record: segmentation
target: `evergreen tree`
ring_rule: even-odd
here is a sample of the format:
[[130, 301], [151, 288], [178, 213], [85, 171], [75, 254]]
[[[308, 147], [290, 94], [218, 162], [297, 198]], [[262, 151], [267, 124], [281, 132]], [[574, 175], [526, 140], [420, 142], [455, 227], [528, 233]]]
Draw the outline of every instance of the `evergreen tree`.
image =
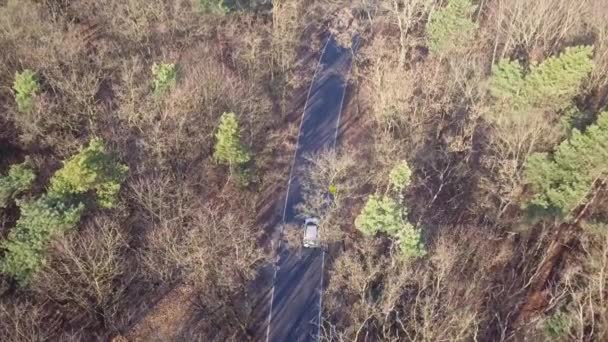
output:
[[43, 264], [46, 247], [51, 238], [74, 228], [79, 221], [84, 207], [82, 204], [66, 204], [65, 199], [51, 195], [46, 195], [38, 199], [30, 202], [20, 203], [20, 217], [7, 239], [0, 245], [4, 251], [4, 257], [0, 264], [0, 271], [18, 280], [21, 285], [25, 285], [33, 273], [39, 270]]
[[516, 61], [502, 60], [494, 67], [490, 81], [490, 93], [497, 102], [498, 110], [506, 110], [514, 112], [528, 110], [532, 108], [558, 111], [568, 107], [578, 92], [583, 81], [593, 69], [592, 54], [592, 47], [588, 46], [569, 47], [557, 57], [549, 57], [540, 64], [531, 66], [529, 73], [525, 74], [523, 66]]
[[7, 176], [0, 178], [0, 208], [5, 208], [14, 197], [25, 191], [29, 190], [36, 177], [32, 169], [26, 163], [11, 165]]
[[398, 193], [401, 193], [404, 189], [410, 185], [412, 172], [408, 165], [406, 161], [401, 161], [394, 166], [389, 175], [389, 179], [391, 187]]
[[244, 146], [241, 142], [241, 134], [238, 122], [234, 113], [223, 113], [216, 136], [217, 141], [215, 145], [214, 158], [217, 162], [230, 166], [231, 169], [239, 165], [245, 164], [251, 160], [251, 156]]
[[577, 46], [568, 48], [557, 57], [549, 57], [540, 64], [531, 66], [530, 71], [525, 83], [526, 87], [525, 93], [531, 105], [537, 108], [548, 108], [552, 110], [561, 110], [568, 106], [571, 102], [573, 97], [577, 95], [582, 83], [591, 72], [593, 68], [593, 48], [590, 46]]
[[96, 191], [99, 204], [104, 207], [111, 207], [115, 204], [116, 196], [125, 177], [128, 169], [125, 165], [119, 164], [105, 151], [105, 147], [102, 141], [98, 139], [92, 139], [88, 146], [65, 162], [63, 168], [57, 171], [51, 179], [49, 191], [41, 197], [35, 200], [19, 203], [20, 209], [20, 216], [15, 226], [9, 235], [7, 240], [0, 245], [4, 251], [4, 257], [0, 264], [0, 270], [18, 280], [22, 285], [26, 284], [31, 275], [37, 271], [43, 264], [48, 243], [54, 236], [62, 234], [75, 228], [79, 222], [84, 209], [84, 204], [79, 201], [78, 195], [92, 190]]
[[35, 72], [27, 69], [20, 73], [16, 73], [13, 88], [15, 92], [15, 98], [19, 111], [23, 113], [26, 113], [32, 110], [33, 106], [33, 100], [36, 94], [39, 90], [39, 85], [36, 76]]
[[421, 231], [415, 227], [404, 218], [407, 216], [407, 209], [399, 205], [396, 201], [391, 198], [386, 196], [380, 197], [374, 195], [369, 197], [362, 211], [355, 221], [355, 227], [365, 235], [372, 236], [380, 232], [385, 233], [394, 239], [402, 254], [407, 257], [415, 257], [422, 256], [426, 253], [424, 246], [421, 241]]
[[544, 153], [538, 153], [529, 158], [526, 165], [526, 177], [536, 193], [530, 204], [534, 208], [539, 208], [566, 216], [583, 203], [589, 194], [595, 181], [608, 177], [608, 111], [600, 114], [597, 123], [589, 127], [583, 132], [574, 129], [570, 138], [559, 145], [555, 152], [551, 155]]
[[448, 0], [447, 5], [432, 13], [427, 25], [427, 32], [429, 39], [429, 47], [432, 52], [443, 55], [456, 52], [473, 40], [475, 31], [477, 26], [470, 18], [474, 11], [474, 6], [471, 0]]
[[521, 110], [527, 107], [525, 80], [524, 79], [525, 75], [523, 66], [518, 61], [511, 61], [507, 59], [501, 59], [497, 65], [493, 66], [492, 75], [490, 79], [490, 92], [499, 106], [502, 105], [508, 110], [512, 110], [516, 111]]
[[421, 230], [408, 223], [405, 227], [398, 232], [395, 236], [397, 240], [397, 246], [399, 247], [400, 251], [406, 258], [413, 257], [422, 257], [426, 255], [426, 249], [422, 241], [421, 234]]
[[384, 232], [394, 237], [400, 230], [409, 228], [410, 224], [403, 221], [401, 208], [397, 202], [387, 196], [379, 197], [375, 195], [371, 195], [368, 199], [362, 211], [355, 221], [356, 228], [364, 234], [370, 236], [374, 235], [379, 232]]
[[91, 141], [88, 146], [65, 162], [63, 168], [57, 171], [51, 180], [50, 191], [65, 197], [72, 195], [85, 193], [91, 190], [95, 190], [100, 206], [108, 208], [114, 206], [117, 195], [120, 189], [121, 184], [126, 178], [128, 167], [118, 163], [106, 152], [104, 143], [99, 139], [91, 139]]
[[[426, 251], [421, 241], [421, 231], [417, 228], [407, 221], [407, 207], [400, 204], [395, 200], [388, 196], [380, 196], [372, 195], [368, 199], [364, 207], [358, 216], [355, 221], [355, 227], [366, 236], [372, 236], [378, 233], [385, 233], [394, 239], [403, 256], [408, 257], [416, 257], [425, 255]], [[389, 175], [389, 184], [402, 201], [402, 191], [409, 185], [412, 172], [405, 161], [400, 161], [394, 166]]]

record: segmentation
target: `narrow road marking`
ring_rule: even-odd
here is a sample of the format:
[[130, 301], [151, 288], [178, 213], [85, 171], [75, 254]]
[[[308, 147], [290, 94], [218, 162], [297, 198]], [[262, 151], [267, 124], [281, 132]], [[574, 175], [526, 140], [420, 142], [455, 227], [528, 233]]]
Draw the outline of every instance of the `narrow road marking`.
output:
[[272, 313], [275, 290], [275, 286], [279, 256], [279, 254], [282, 242], [282, 237], [285, 224], [285, 219], [291, 183], [296, 159], [299, 146], [299, 141], [308, 103], [314, 83], [320, 67], [322, 58], [323, 58], [325, 51], [332, 37], [331, 33], [325, 44], [318, 61], [307, 95], [299, 128], [296, 146], [293, 157], [289, 176], [284, 208], [282, 216], [282, 221], [279, 236], [279, 242], [274, 261], [274, 273], [272, 283], [270, 305], [269, 313], [267, 323], [266, 338], [266, 342], [269, 342]]

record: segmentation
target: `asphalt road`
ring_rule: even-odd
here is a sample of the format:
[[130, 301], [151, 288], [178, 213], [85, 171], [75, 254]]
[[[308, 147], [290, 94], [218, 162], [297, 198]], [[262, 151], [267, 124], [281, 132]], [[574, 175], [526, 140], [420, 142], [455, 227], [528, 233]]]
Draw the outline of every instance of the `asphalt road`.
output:
[[[334, 148], [351, 63], [352, 55], [350, 48], [341, 48], [331, 37], [325, 47], [312, 83], [304, 111], [288, 189], [286, 196], [283, 221], [287, 224], [294, 224], [301, 229], [302, 220], [297, 218], [296, 206], [302, 199], [299, 170], [305, 161], [303, 157], [308, 154]], [[300, 253], [287, 249], [282, 243], [277, 259], [265, 340], [271, 342], [317, 341], [323, 277], [324, 252], [320, 249], [303, 249]]]

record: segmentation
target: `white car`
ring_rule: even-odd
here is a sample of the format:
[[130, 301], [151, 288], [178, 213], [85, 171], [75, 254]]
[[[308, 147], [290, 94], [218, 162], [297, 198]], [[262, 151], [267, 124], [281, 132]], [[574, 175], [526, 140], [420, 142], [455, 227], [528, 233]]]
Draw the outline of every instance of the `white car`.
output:
[[306, 218], [304, 224], [304, 229], [303, 246], [306, 248], [318, 248], [321, 246], [320, 237], [319, 239], [318, 218]]

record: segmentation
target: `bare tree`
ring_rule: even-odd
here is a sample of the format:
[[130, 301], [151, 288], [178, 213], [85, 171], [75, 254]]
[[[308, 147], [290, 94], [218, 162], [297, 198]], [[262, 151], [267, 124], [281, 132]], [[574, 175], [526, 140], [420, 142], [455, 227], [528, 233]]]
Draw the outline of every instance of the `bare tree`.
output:
[[583, 24], [580, 18], [585, 16], [589, 9], [587, 0], [573, 2], [566, 0], [544, 0], [538, 1], [516, 0], [500, 0], [489, 3], [488, 7], [490, 27], [494, 27], [495, 41], [494, 58], [503, 58], [509, 55], [515, 49], [520, 48], [527, 53], [532, 61], [538, 61], [554, 51], [568, 39], [576, 36], [582, 32]]

